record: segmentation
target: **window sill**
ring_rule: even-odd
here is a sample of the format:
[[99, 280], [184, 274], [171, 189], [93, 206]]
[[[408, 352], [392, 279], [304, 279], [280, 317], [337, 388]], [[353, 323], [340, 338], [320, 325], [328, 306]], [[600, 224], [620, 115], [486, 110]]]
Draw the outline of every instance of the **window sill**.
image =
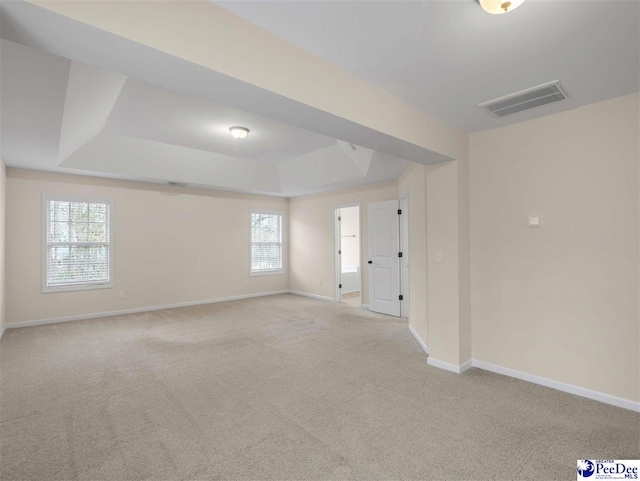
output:
[[273, 270], [253, 271], [250, 274], [251, 277], [261, 276], [276, 275], [283, 275], [285, 270], [281, 269], [275, 269]]
[[56, 287], [49, 287], [43, 286], [42, 291], [43, 295], [44, 294], [63, 292], [68, 292], [89, 290], [100, 289], [108, 289], [113, 288], [113, 283], [102, 283], [98, 284], [80, 284], [64, 286]]

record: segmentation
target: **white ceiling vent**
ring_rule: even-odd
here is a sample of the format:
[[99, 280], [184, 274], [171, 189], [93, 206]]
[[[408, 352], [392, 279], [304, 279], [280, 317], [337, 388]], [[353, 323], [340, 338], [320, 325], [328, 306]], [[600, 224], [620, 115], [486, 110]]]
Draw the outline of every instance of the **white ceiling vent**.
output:
[[486, 110], [497, 117], [501, 117], [526, 110], [565, 100], [570, 98], [558, 80], [489, 101], [478, 105], [478, 107]]

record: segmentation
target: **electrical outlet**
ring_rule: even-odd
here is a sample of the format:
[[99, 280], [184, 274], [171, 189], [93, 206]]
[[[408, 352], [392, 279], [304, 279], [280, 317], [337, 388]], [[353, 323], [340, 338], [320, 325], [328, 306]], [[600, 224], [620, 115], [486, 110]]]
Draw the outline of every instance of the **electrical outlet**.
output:
[[435, 253], [435, 259], [436, 263], [442, 263], [443, 261], [443, 253], [441, 250], [437, 250]]
[[542, 215], [530, 215], [528, 219], [528, 225], [529, 227], [538, 228], [542, 227]]
[[248, 277], [245, 281], [245, 284], [248, 285], [249, 285], [249, 281]]
[[318, 285], [321, 286], [322, 284], [322, 280], [318, 279]]
[[120, 299], [124, 299], [125, 297], [125, 292], [124, 290], [120, 290], [119, 293], [119, 297]]

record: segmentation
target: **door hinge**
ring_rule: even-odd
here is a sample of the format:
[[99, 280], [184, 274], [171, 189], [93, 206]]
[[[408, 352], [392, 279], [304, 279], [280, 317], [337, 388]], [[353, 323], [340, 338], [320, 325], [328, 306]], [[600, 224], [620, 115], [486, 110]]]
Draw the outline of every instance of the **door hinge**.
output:
[[338, 216], [338, 221], [341, 221], [341, 216]]
[[338, 288], [339, 287], [340, 290], [342, 288], [342, 284], [339, 284]]
[[399, 252], [398, 255], [399, 258], [402, 258], [403, 257], [403, 253], [401, 252]]
[[403, 295], [399, 295], [399, 300], [403, 301], [401, 300], [403, 300]]
[[341, 250], [340, 251], [339, 249], [338, 254], [341, 255]]
[[402, 214], [402, 210], [400, 209], [399, 208], [397, 212], [399, 216], [400, 215]]

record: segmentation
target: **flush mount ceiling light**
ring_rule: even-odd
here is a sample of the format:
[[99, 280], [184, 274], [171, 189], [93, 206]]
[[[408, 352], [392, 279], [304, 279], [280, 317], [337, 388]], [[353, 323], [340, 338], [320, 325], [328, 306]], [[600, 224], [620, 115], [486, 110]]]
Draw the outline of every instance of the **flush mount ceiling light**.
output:
[[230, 131], [232, 136], [237, 139], [242, 139], [246, 137], [250, 131], [247, 128], [238, 126], [233, 126], [235, 127], [230, 127], [229, 130]]
[[487, 12], [491, 14], [501, 14], [510, 12], [515, 9], [522, 4], [526, 0], [476, 0], [477, 3]]

